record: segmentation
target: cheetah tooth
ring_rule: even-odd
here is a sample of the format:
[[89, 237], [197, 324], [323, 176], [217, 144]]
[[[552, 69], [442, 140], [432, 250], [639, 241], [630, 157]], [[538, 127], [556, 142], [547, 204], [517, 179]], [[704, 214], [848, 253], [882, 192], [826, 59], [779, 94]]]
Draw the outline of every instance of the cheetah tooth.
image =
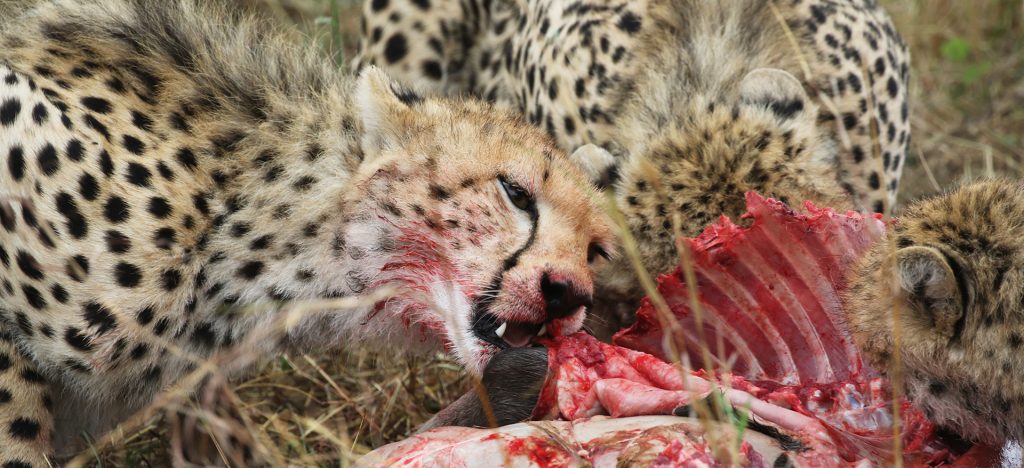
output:
[[537, 336], [543, 336], [546, 332], [546, 323], [543, 323], [537, 334]]
[[495, 334], [500, 338], [503, 338], [503, 336], [507, 328], [507, 322], [502, 322], [500, 326], [495, 330]]

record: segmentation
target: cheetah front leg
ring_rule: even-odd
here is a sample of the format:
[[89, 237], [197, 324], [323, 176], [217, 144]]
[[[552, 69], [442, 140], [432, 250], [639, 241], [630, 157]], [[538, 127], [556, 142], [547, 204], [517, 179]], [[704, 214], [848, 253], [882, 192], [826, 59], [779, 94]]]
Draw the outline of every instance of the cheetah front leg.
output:
[[491, 3], [479, 0], [428, 2], [417, 0], [375, 0], [365, 2], [362, 20], [364, 31], [360, 40], [359, 52], [353, 62], [353, 69], [357, 71], [364, 66], [373, 65], [380, 67], [397, 80], [413, 86], [422, 91], [437, 95], [463, 95], [476, 93], [476, 84], [480, 81], [472, 61], [479, 51], [481, 35], [491, 13]]
[[173, 466], [230, 466], [234, 467], [283, 466], [287, 463], [282, 459], [276, 458], [263, 445], [253, 425], [239, 406], [239, 401], [223, 374], [210, 374], [196, 391], [194, 402], [185, 401], [183, 405], [170, 405], [166, 414], [172, 426], [170, 433]]
[[0, 330], [0, 467], [7, 468], [50, 467], [47, 454], [51, 453], [51, 440], [53, 427], [52, 406], [49, 394], [49, 387], [43, 377], [37, 371], [34, 364], [20, 353], [9, 335]]

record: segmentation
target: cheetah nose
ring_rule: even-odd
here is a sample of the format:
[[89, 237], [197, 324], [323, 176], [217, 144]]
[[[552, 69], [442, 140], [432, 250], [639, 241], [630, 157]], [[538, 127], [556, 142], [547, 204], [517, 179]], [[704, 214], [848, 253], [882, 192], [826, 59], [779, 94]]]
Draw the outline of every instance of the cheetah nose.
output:
[[581, 306], [589, 309], [592, 304], [592, 297], [590, 293], [583, 293], [566, 281], [545, 272], [541, 279], [540, 289], [544, 300], [548, 320], [560, 319], [571, 315], [577, 311]]

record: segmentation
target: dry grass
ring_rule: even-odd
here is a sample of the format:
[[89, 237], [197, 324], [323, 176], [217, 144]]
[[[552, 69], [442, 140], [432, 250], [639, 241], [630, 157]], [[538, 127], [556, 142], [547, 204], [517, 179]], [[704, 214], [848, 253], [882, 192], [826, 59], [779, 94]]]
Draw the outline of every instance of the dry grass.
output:
[[[993, 175], [1019, 177], [1024, 171], [1024, 57], [1024, 2], [1017, 0], [883, 0], [912, 49], [912, 148], [902, 182], [900, 201], [902, 205], [960, 182]], [[456, 365], [440, 355], [429, 358], [412, 358], [359, 350], [328, 356], [282, 356], [254, 377], [234, 386], [244, 409], [262, 435], [272, 441], [284, 458], [298, 464], [347, 465], [355, 454], [400, 439], [465, 390], [468, 382]], [[337, 60], [350, 54], [358, 35], [358, 0], [229, 0], [302, 30]], [[166, 423], [157, 416], [142, 428], [125, 435], [112, 448], [89, 453], [88, 463], [103, 466], [167, 466], [168, 435]], [[0, 10], [17, 8], [31, 0], [0, 0]], [[332, 2], [337, 2], [336, 14], [332, 17]]]
[[1024, 99], [1024, 3], [1019, 0], [962, 1], [958, 0], [883, 0], [912, 51], [911, 87], [912, 148], [902, 181], [900, 197], [901, 205], [961, 182], [988, 176], [1019, 177], [1024, 171], [1024, 108], [1020, 104]]

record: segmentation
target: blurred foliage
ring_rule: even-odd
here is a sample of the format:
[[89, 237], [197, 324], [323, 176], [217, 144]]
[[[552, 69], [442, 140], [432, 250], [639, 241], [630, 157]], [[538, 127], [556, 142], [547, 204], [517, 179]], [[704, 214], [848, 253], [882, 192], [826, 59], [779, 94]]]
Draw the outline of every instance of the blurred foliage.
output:
[[954, 63], [961, 64], [962, 71], [960, 81], [960, 86], [955, 86], [955, 94], [961, 94], [965, 91], [964, 87], [975, 84], [981, 78], [992, 69], [992, 63], [987, 61], [977, 62], [973, 62], [969, 60], [971, 53], [971, 44], [966, 40], [959, 37], [954, 37], [947, 40], [941, 47], [941, 53], [947, 60]]
[[955, 37], [947, 40], [941, 47], [942, 55], [951, 61], [961, 63], [966, 61], [970, 52], [970, 45], [968, 41], [959, 37]]
[[911, 108], [912, 142], [900, 189], [900, 205], [959, 183], [992, 175], [1017, 178], [1024, 174], [1024, 108], [1016, 103], [1024, 101], [1024, 2], [1016, 0], [882, 0], [911, 50]]

